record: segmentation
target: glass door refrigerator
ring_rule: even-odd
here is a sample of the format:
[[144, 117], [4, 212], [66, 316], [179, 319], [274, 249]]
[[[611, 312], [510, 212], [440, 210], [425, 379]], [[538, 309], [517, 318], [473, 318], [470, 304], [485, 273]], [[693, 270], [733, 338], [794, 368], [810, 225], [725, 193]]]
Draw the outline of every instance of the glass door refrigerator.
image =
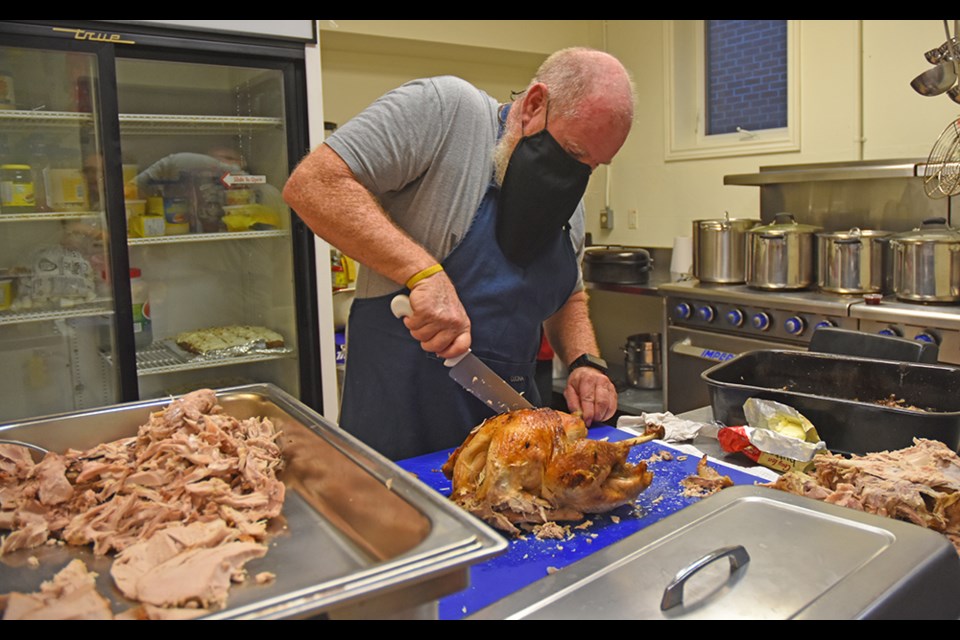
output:
[[302, 42], [78, 21], [0, 21], [0, 359], [5, 374], [0, 389], [0, 422], [184, 393], [200, 387], [219, 388], [257, 382], [271, 382], [322, 412], [315, 246], [313, 235], [285, 205], [279, 193], [294, 164], [309, 150], [304, 50]]

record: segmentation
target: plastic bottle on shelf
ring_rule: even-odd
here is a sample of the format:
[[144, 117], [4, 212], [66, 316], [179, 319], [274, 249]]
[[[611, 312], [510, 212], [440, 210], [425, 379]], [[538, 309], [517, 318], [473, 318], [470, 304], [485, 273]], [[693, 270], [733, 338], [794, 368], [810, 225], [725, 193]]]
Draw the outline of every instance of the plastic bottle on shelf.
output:
[[49, 162], [43, 173], [44, 178], [43, 182], [46, 194], [46, 204], [49, 209], [55, 211], [84, 211], [90, 208], [89, 197], [86, 179], [80, 167], [79, 154], [56, 146], [49, 146]]
[[338, 290], [346, 288], [348, 286], [347, 275], [344, 269], [341, 259], [341, 253], [335, 249], [331, 249], [331, 264], [332, 286], [334, 290]]
[[[13, 75], [7, 68], [0, 68], [0, 110], [11, 110], [16, 109], [16, 101], [15, 96]], [[2, 67], [2, 61], [0, 61], [0, 67]]]
[[34, 195], [34, 186], [31, 168], [28, 164], [5, 164], [0, 166], [0, 209], [5, 213], [32, 213], [36, 211]]
[[27, 156], [29, 160], [34, 190], [34, 204], [36, 212], [47, 212], [52, 210], [48, 200], [47, 175], [52, 161], [52, 157], [56, 152], [55, 147], [41, 137], [35, 137], [29, 142]]
[[130, 268], [131, 295], [133, 310], [133, 326], [136, 349], [140, 350], [150, 346], [153, 341], [149, 295], [147, 283], [143, 280], [141, 270], [137, 268]]

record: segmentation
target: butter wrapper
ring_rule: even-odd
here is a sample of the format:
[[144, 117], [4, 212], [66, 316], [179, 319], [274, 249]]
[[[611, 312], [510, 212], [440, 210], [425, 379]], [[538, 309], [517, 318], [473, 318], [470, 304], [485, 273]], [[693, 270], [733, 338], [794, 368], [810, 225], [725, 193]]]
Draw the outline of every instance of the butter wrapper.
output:
[[757, 463], [778, 472], [797, 471], [806, 472], [814, 466], [814, 457], [818, 454], [827, 452], [824, 443], [810, 444], [763, 429], [756, 429], [746, 426], [722, 427], [717, 434], [717, 438], [723, 450], [732, 453], [741, 453]]
[[781, 435], [809, 443], [819, 443], [820, 439], [813, 424], [797, 410], [792, 407], [775, 401], [750, 398], [743, 405], [744, 414], [748, 425], [756, 429], [768, 430]]
[[725, 451], [742, 453], [759, 464], [780, 472], [794, 471], [805, 471], [813, 466], [813, 460], [816, 455], [827, 452], [826, 444], [820, 440], [814, 425], [794, 408], [772, 401], [750, 398], [744, 405], [744, 413], [749, 426], [734, 426], [720, 429], [717, 435], [718, 440]]

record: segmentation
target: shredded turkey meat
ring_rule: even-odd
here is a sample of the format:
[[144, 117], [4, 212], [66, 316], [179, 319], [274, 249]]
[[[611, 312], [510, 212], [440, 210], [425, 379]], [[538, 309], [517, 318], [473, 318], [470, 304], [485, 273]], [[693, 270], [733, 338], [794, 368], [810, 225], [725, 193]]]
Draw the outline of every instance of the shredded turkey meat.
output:
[[697, 464], [696, 473], [681, 480], [682, 493], [685, 497], [702, 498], [712, 495], [727, 487], [733, 486], [733, 481], [727, 476], [721, 474], [708, 464], [708, 456], [703, 455]]
[[793, 471], [785, 474], [768, 486], [791, 493], [866, 512], [910, 522], [942, 533], [948, 537], [960, 553], [960, 457], [943, 442], [917, 438], [911, 448], [873, 453], [848, 459], [837, 455], [820, 455], [815, 457], [813, 470], [809, 474]]
[[268, 419], [254, 418], [239, 420], [224, 413], [213, 390], [203, 389], [174, 400], [162, 410], [151, 414], [136, 436], [105, 443], [88, 450], [47, 454], [35, 464], [25, 448], [14, 445], [0, 445], [0, 527], [11, 532], [0, 540], [0, 556], [57, 541], [76, 546], [91, 545], [95, 555], [116, 554], [110, 574], [125, 597], [143, 604], [146, 617], [181, 617], [177, 610], [196, 612], [224, 606], [230, 583], [242, 579], [243, 564], [266, 553], [267, 521], [280, 515], [286, 489], [277, 476], [283, 465], [278, 432]]
[[587, 439], [587, 427], [580, 417], [546, 408], [517, 410], [492, 417], [476, 427], [450, 456], [441, 471], [452, 481], [451, 500], [498, 529], [514, 534], [522, 533], [517, 526], [579, 520], [589, 513], [603, 513], [632, 502], [651, 483], [653, 476], [644, 462], [633, 464], [626, 461], [631, 447], [663, 436], [663, 428], [654, 429], [642, 436], [618, 442]]
[[50, 580], [44, 582], [38, 592], [27, 594], [16, 592], [4, 596], [5, 602], [0, 601], [0, 606], [4, 611], [4, 620], [106, 620], [113, 619], [110, 603], [97, 592], [95, 586], [96, 574], [90, 573], [82, 560], [73, 560]]

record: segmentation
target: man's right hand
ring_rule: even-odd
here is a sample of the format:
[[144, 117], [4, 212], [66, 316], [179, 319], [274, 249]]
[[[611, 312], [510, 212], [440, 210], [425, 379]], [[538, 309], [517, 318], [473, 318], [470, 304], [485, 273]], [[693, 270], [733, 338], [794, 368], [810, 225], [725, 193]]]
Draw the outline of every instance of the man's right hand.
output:
[[413, 314], [403, 320], [410, 333], [421, 345], [424, 350], [445, 359], [459, 356], [468, 351], [471, 345], [471, 324], [453, 284], [444, 272], [440, 272], [417, 283], [409, 295]]

